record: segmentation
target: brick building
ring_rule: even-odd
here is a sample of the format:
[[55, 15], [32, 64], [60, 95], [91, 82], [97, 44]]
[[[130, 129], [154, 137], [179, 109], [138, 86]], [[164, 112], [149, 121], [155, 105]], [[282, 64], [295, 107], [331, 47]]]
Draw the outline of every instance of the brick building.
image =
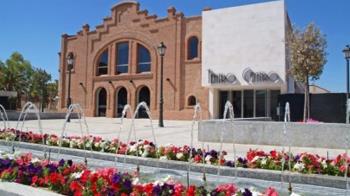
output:
[[276, 1], [212, 10], [204, 10], [201, 16], [185, 17], [182, 13], [171, 7], [167, 11], [167, 17], [159, 18], [155, 15], [148, 14], [147, 10], [140, 10], [138, 2], [132, 1], [124, 1], [112, 7], [111, 16], [103, 19], [103, 23], [91, 31], [87, 24], [75, 35], [62, 35], [60, 58], [59, 109], [65, 111], [68, 88], [68, 79], [66, 58], [69, 53], [74, 53], [75, 63], [72, 74], [71, 95], [73, 103], [78, 103], [85, 109], [87, 116], [99, 116], [116, 117], [120, 116], [123, 106], [129, 103], [134, 110], [137, 104], [142, 101], [147, 102], [154, 118], [158, 117], [160, 78], [160, 56], [156, 50], [160, 42], [164, 42], [167, 48], [164, 60], [164, 119], [191, 119], [193, 114], [193, 106], [197, 101], [202, 105], [202, 118], [221, 118], [225, 101], [229, 100], [233, 103], [236, 117], [248, 118], [255, 117], [272, 117], [276, 114], [277, 98], [280, 93], [293, 93], [298, 90], [293, 79], [287, 74], [289, 69], [288, 52], [286, 41], [287, 32], [292, 29], [285, 7], [284, 1]]
[[193, 114], [193, 106], [198, 100], [203, 108], [203, 117], [208, 119], [208, 89], [201, 86], [201, 16], [187, 17], [173, 8], [168, 8], [168, 17], [158, 19], [156, 15], [150, 15], [147, 10], [140, 10], [138, 2], [130, 1], [125, 1], [112, 7], [111, 16], [103, 19], [103, 23], [91, 32], [88, 25], [84, 25], [76, 35], [62, 35], [60, 61], [60, 82], [59, 86], [60, 98], [59, 108], [63, 111], [66, 107], [68, 80], [66, 58], [69, 52], [74, 52], [75, 64], [72, 72], [71, 95], [73, 103], [79, 103], [85, 110], [87, 116], [100, 116], [115, 117], [119, 116], [124, 105], [128, 102], [134, 110], [140, 101], [146, 101], [149, 105], [153, 117], [157, 118], [159, 111], [160, 57], [156, 49], [160, 42], [164, 42], [167, 48], [164, 59], [164, 119], [190, 119]]

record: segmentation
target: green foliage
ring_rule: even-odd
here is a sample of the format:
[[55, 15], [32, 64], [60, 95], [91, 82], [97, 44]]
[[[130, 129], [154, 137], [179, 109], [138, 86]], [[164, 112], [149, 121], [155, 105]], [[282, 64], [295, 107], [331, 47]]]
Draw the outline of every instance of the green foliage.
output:
[[309, 79], [314, 80], [319, 79], [323, 71], [324, 66], [327, 62], [326, 57], [326, 49], [327, 43], [324, 35], [319, 31], [321, 30], [312, 23], [308, 25], [304, 31], [297, 28], [293, 28], [292, 34], [288, 36], [288, 44], [290, 51], [290, 61], [292, 65], [289, 71], [293, 76], [296, 80], [304, 84], [305, 88], [304, 111], [304, 123], [308, 120], [310, 115], [309, 92]]
[[318, 80], [323, 71], [324, 65], [327, 62], [326, 57], [327, 53], [325, 51], [327, 44], [325, 37], [320, 31], [321, 30], [312, 23], [307, 26], [305, 30], [303, 31], [297, 28], [294, 29], [289, 41], [289, 47], [291, 55], [291, 61], [292, 67], [290, 68], [290, 72], [296, 80], [305, 84], [310, 77], [313, 80]]
[[23, 56], [19, 52], [14, 52], [4, 63], [0, 61], [0, 90], [11, 91], [17, 91], [17, 107], [20, 108], [21, 106], [21, 100], [23, 96], [30, 101], [36, 102], [40, 101], [42, 106], [49, 102], [52, 98], [53, 94], [57, 95], [57, 82], [49, 83], [51, 79], [51, 75], [44, 70], [39, 68], [34, 68], [28, 60], [25, 60]]

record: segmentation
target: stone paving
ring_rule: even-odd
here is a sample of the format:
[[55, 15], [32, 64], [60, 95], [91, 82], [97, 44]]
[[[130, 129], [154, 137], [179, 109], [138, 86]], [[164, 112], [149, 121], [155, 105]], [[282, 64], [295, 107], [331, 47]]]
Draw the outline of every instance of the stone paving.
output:
[[[159, 129], [157, 120], [153, 120], [152, 123], [154, 129], [156, 140], [158, 145], [174, 144], [178, 146], [187, 144], [188, 146], [191, 140], [190, 133], [191, 131], [192, 121], [164, 121], [165, 127]], [[97, 118], [89, 117], [86, 118], [89, 128], [90, 134], [102, 137], [108, 139], [117, 138], [121, 125], [121, 118], [105, 118], [101, 117]], [[153, 140], [152, 137], [151, 124], [149, 119], [136, 119], [135, 122], [136, 138], [143, 139]], [[325, 156], [333, 157], [338, 154], [346, 152], [344, 149], [332, 149], [310, 148], [304, 148], [292, 147], [292, 152], [305, 152], [316, 153]], [[41, 122], [44, 133], [53, 133], [59, 135], [61, 134], [64, 122], [63, 118], [58, 120], [42, 120]], [[274, 149], [279, 150], [283, 147], [273, 146], [244, 145], [236, 144], [236, 149], [237, 155], [242, 156], [250, 149], [262, 149], [268, 151]], [[193, 143], [195, 147], [202, 147], [219, 150], [220, 148], [220, 144], [214, 143], [202, 143], [197, 140], [198, 132], [197, 125], [194, 126]], [[66, 135], [81, 135], [80, 130], [80, 125], [79, 120], [76, 119], [67, 124]], [[121, 141], [127, 141], [131, 123], [131, 119], [124, 119], [121, 134]], [[23, 131], [38, 131], [38, 122], [35, 120], [25, 121], [23, 127]], [[229, 154], [228, 158], [232, 157], [233, 151], [233, 144], [223, 144], [223, 149], [227, 151]], [[10, 121], [10, 127], [16, 127], [17, 121]], [[131, 139], [134, 139], [133, 134]]]

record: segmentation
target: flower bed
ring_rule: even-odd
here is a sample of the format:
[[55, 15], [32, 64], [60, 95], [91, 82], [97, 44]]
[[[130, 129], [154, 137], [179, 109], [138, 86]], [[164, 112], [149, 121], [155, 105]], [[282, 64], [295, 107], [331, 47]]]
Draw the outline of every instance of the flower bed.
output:
[[32, 158], [30, 153], [17, 156], [2, 154], [0, 158], [0, 180], [7, 181], [38, 187], [46, 188], [55, 192], [66, 195], [83, 196], [117, 195], [148, 196], [166, 195], [173, 196], [189, 196], [210, 195], [215, 196], [224, 195], [228, 196], [235, 195], [279, 196], [276, 190], [270, 187], [266, 189], [262, 194], [252, 189], [239, 189], [233, 184], [225, 184], [219, 185], [211, 191], [205, 187], [192, 185], [187, 187], [180, 183], [170, 179], [155, 182], [141, 183], [138, 180], [137, 175], [119, 172], [113, 168], [106, 168], [94, 171], [87, 168], [81, 164], [76, 164], [69, 160], [66, 161], [62, 159], [58, 162], [54, 162]]
[[[317, 174], [337, 176], [344, 176], [346, 171], [346, 163], [350, 163], [349, 157], [344, 154], [339, 155], [334, 159], [327, 159], [316, 154], [304, 153], [289, 156], [284, 152], [278, 152], [274, 150], [269, 152], [265, 152], [260, 150], [249, 150], [245, 157], [241, 157], [237, 158], [236, 163], [234, 161], [225, 159], [226, 151], [219, 152], [214, 150], [194, 149], [187, 145], [180, 147], [173, 145], [162, 146], [156, 147], [153, 143], [146, 140], [133, 141], [128, 144], [122, 142], [117, 139], [109, 140], [104, 140], [100, 137], [91, 136], [87, 138], [75, 137], [66, 137], [62, 139], [62, 147], [99, 151], [104, 152], [113, 153], [152, 158], [180, 161], [219, 165], [233, 167], [237, 164], [237, 167], [276, 170], [281, 171], [283, 165], [284, 170], [288, 170], [288, 161], [290, 160], [292, 171], [307, 174]], [[55, 135], [43, 135], [30, 132], [24, 132], [16, 131], [12, 129], [0, 131], [0, 139], [10, 141], [12, 140], [33, 143], [42, 144], [43, 138], [46, 144], [52, 146], [59, 146], [59, 137]]]

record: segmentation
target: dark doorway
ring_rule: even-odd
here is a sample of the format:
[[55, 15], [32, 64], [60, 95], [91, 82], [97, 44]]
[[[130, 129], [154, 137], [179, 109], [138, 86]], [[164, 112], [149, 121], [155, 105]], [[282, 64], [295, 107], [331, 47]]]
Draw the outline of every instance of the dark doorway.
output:
[[117, 93], [116, 102], [116, 115], [117, 117], [121, 117], [122, 116], [122, 112], [124, 108], [124, 107], [127, 103], [127, 92], [126, 88], [123, 87], [119, 89]]
[[[148, 88], [148, 87], [145, 86], [143, 87], [139, 90], [138, 96], [138, 100], [137, 103], [146, 102], [147, 106], [150, 107], [150, 92]], [[140, 108], [138, 112], [137, 118], [148, 118], [148, 116], [145, 109], [144, 108]]]
[[106, 116], [107, 102], [107, 93], [105, 89], [103, 88], [102, 88], [97, 91], [97, 107], [96, 114], [98, 117], [102, 117]]

